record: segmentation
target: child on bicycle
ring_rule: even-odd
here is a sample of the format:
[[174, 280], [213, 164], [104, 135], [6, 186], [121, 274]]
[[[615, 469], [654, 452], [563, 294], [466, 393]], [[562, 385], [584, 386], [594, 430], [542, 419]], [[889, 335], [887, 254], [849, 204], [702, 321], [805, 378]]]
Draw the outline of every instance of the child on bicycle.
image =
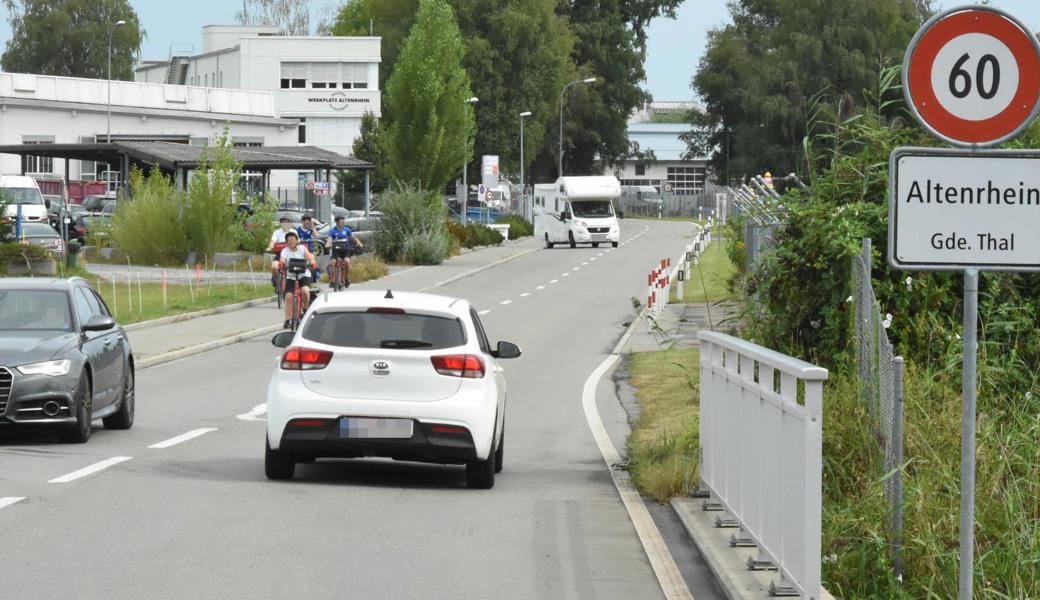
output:
[[292, 228], [292, 222], [290, 218], [283, 216], [280, 220], [280, 227], [274, 231], [271, 237], [267, 251], [272, 252], [274, 256], [271, 267], [272, 279], [272, 284], [275, 289], [275, 293], [279, 294], [278, 285], [278, 280], [279, 258], [281, 252], [286, 246], [286, 235]]
[[289, 329], [291, 325], [293, 306], [292, 297], [297, 281], [299, 285], [299, 315], [304, 314], [309, 306], [310, 296], [310, 287], [313, 283], [311, 269], [317, 269], [317, 264], [313, 254], [305, 247], [299, 244], [299, 235], [294, 231], [290, 231], [285, 234], [286, 246], [282, 250], [277, 262], [278, 268], [285, 268], [291, 259], [305, 260], [309, 268], [298, 275], [291, 272], [286, 272], [285, 307], [285, 321], [283, 327]]
[[338, 260], [343, 260], [345, 264], [343, 287], [349, 286], [349, 279], [350, 257], [345, 244], [342, 248], [338, 248], [333, 245], [334, 241], [342, 240], [348, 243], [352, 241], [360, 248], [364, 246], [360, 240], [344, 222], [345, 218], [342, 215], [335, 218], [335, 226], [330, 228], [327, 240], [326, 245], [332, 247], [331, 259], [329, 271], [331, 275], [332, 271], [331, 266]]

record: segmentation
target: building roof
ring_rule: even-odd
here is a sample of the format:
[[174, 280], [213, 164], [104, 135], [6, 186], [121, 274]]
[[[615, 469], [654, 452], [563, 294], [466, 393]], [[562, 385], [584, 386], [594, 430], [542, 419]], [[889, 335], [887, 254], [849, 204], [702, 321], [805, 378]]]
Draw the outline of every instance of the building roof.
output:
[[673, 124], [669, 123], [630, 123], [627, 129], [629, 141], [637, 143], [641, 151], [653, 151], [657, 161], [678, 161], [683, 160], [683, 156], [687, 151], [687, 145], [679, 136], [691, 129], [691, 125], [682, 123]]
[[[0, 153], [107, 162], [118, 165], [123, 155], [137, 164], [157, 166], [166, 171], [173, 171], [197, 168], [202, 161], [205, 147], [171, 142], [143, 142], [117, 141], [110, 143], [57, 144], [30, 144], [0, 145]], [[343, 169], [356, 170], [368, 170], [375, 167], [370, 163], [314, 146], [258, 146], [254, 147], [236, 147], [232, 149], [233, 157], [247, 170]]]

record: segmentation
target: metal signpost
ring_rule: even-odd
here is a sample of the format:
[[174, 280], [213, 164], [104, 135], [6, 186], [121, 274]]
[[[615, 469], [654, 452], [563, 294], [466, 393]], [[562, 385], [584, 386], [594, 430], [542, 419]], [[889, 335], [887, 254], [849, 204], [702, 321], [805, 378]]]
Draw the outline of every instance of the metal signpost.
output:
[[959, 599], [972, 600], [973, 580], [977, 325], [979, 271], [1040, 272], [1040, 243], [1034, 236], [1040, 221], [1040, 151], [1002, 151], [982, 149], [1014, 138], [1034, 120], [1040, 107], [1040, 46], [1032, 33], [1011, 15], [984, 5], [951, 9], [930, 19], [915, 35], [904, 57], [902, 79], [906, 102], [919, 122], [937, 138], [964, 149], [898, 148], [891, 155], [889, 165], [890, 184], [888, 262], [900, 270], [928, 271], [958, 270], [964, 273], [960, 547], [959, 552]]

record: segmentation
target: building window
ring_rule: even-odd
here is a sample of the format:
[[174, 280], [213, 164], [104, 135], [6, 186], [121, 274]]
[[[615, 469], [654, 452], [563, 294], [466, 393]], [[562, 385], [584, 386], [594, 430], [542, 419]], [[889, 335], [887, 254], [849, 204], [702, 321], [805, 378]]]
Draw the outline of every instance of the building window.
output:
[[[49, 157], [45, 157], [25, 155], [22, 160], [22, 168], [24, 173], [53, 173], [53, 158]], [[23, 144], [45, 144], [54, 142], [53, 136], [36, 136], [38, 137], [23, 138]]]
[[368, 89], [367, 77], [368, 65], [363, 63], [340, 63], [340, 72], [343, 89]]
[[309, 63], [309, 80], [313, 89], [326, 89], [338, 87], [340, 65], [337, 63]]
[[223, 79], [223, 71], [219, 72], [219, 82], [218, 87], [224, 88]]
[[700, 193], [704, 191], [704, 187], [706, 170], [703, 166], [691, 166], [687, 167], [667, 167], [667, 182], [672, 184], [673, 193], [683, 194], [684, 193]]
[[281, 89], [302, 89], [307, 87], [308, 71], [309, 63], [282, 62], [280, 67], [281, 69]]
[[645, 176], [646, 172], [646, 167], [645, 163], [636, 163], [634, 166], [635, 176]]
[[204, 74], [204, 86], [207, 87], [209, 86], [209, 74], [207, 73], [208, 74]]
[[298, 128], [298, 143], [305, 144], [307, 140], [306, 131], [306, 118], [300, 118]]

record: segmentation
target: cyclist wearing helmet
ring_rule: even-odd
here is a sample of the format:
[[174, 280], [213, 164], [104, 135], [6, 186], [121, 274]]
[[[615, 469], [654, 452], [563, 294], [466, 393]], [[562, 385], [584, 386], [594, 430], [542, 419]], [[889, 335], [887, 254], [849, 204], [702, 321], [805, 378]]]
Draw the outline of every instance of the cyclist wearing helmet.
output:
[[[311, 216], [305, 214], [302, 218], [301, 226], [295, 229], [299, 237], [300, 245], [305, 247], [313, 253], [316, 253], [315, 240], [317, 240], [319, 234]], [[321, 276], [321, 272], [319, 268], [315, 268], [313, 275], [314, 281], [319, 281]]]
[[[335, 217], [335, 226], [329, 229], [329, 233], [326, 242], [326, 247], [331, 247], [333, 242], [338, 240], [353, 241], [360, 248], [364, 246], [360, 240], [345, 223], [345, 217], [341, 215]], [[346, 248], [340, 249], [333, 248], [331, 255], [331, 260], [343, 259], [346, 263], [347, 273], [349, 273], [350, 259]], [[343, 283], [349, 284], [349, 280]], [[330, 267], [330, 273], [332, 272]]]
[[279, 263], [279, 257], [282, 249], [286, 247], [286, 234], [292, 230], [292, 220], [283, 216], [280, 220], [280, 227], [273, 232], [267, 251], [274, 253], [274, 259], [271, 266], [272, 276], [272, 284], [278, 294], [277, 288]]
[[[304, 259], [311, 269], [316, 269], [317, 265], [312, 253], [299, 243], [299, 235], [294, 231], [290, 231], [285, 234], [286, 247], [282, 249], [278, 262], [278, 267], [282, 268], [292, 259]], [[313, 283], [311, 276], [311, 270], [307, 270], [298, 276], [299, 289], [300, 314], [305, 313], [309, 305], [310, 297], [310, 287]], [[290, 285], [297, 276], [291, 272], [286, 274], [287, 279], [286, 286], [285, 318], [284, 327], [289, 329], [292, 316], [293, 304], [291, 300], [295, 285]]]

